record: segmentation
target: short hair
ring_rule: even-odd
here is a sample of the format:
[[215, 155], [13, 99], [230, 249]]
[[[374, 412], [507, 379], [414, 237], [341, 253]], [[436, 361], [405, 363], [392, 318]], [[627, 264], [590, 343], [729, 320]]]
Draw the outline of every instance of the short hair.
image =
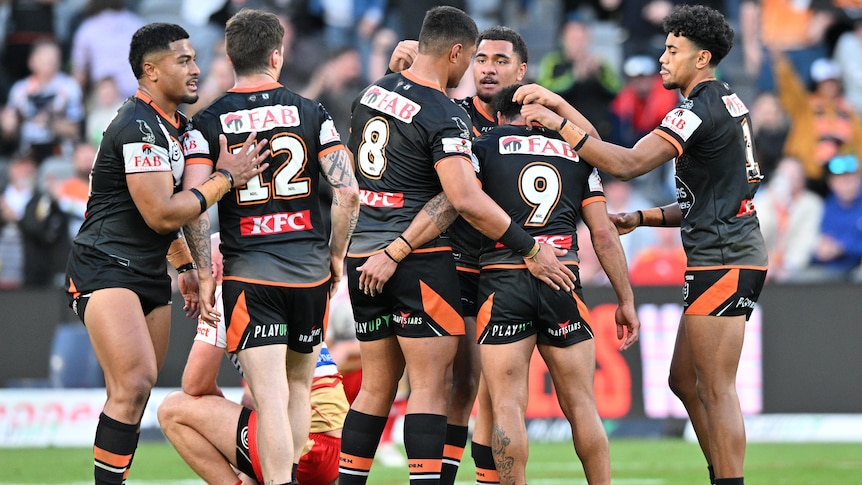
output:
[[520, 62], [528, 63], [528, 50], [525, 42], [522, 36], [514, 30], [508, 27], [500, 25], [488, 28], [481, 32], [477, 40], [477, 46], [482, 40], [501, 41], [506, 41], [512, 44], [514, 53], [519, 57]]
[[495, 115], [499, 113], [508, 120], [513, 120], [520, 116], [521, 104], [513, 100], [514, 95], [518, 88], [522, 86], [521, 84], [515, 84], [503, 88], [492, 97], [491, 103], [492, 109]]
[[130, 45], [129, 58], [129, 62], [136, 79], [140, 79], [143, 75], [143, 69], [144, 59], [152, 53], [170, 51], [170, 44], [175, 41], [189, 38], [189, 34], [181, 26], [170, 23], [150, 23], [137, 30], [133, 35]]
[[284, 28], [275, 14], [258, 10], [244, 8], [231, 17], [226, 24], [225, 31], [225, 44], [226, 52], [232, 64], [237, 75], [244, 75], [265, 72], [268, 67], [269, 57], [272, 52], [276, 50], [280, 51], [283, 47]]
[[663, 25], [663, 32], [685, 37], [699, 47], [710, 52], [712, 56], [710, 66], [715, 67], [729, 52], [733, 46], [734, 32], [724, 16], [719, 12], [709, 7], [701, 5], [689, 5], [685, 4], [676, 6], [664, 20]]
[[459, 44], [466, 46], [474, 45], [478, 36], [478, 30], [473, 19], [461, 10], [450, 6], [439, 6], [428, 10], [423, 21], [419, 37], [419, 51], [433, 55], [441, 55], [454, 45]]

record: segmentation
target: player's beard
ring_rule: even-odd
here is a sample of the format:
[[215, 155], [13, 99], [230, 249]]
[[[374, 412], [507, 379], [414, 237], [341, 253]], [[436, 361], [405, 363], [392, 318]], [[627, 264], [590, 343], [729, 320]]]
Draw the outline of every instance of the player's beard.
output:
[[200, 97], [196, 94], [186, 94], [181, 97], [181, 103], [184, 104], [193, 104], [197, 102], [199, 98]]

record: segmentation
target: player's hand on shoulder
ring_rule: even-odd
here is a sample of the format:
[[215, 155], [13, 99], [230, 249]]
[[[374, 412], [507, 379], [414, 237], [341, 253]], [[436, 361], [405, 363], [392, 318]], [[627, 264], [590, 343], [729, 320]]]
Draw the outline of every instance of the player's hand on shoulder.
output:
[[562, 256], [566, 254], [567, 250], [542, 243], [539, 251], [533, 258], [524, 258], [527, 268], [533, 276], [542, 281], [553, 289], [558, 290], [562, 289], [569, 292], [574, 290], [577, 279], [574, 273], [566, 266], [558, 260], [558, 256]]
[[219, 135], [220, 153], [216, 168], [227, 170], [233, 176], [233, 188], [245, 185], [249, 180], [255, 177], [270, 165], [264, 162], [270, 154], [270, 149], [264, 150], [267, 140], [255, 140], [257, 132], [251, 132], [241, 147], [233, 152], [228, 149], [226, 136], [223, 134]]
[[418, 54], [418, 41], [414, 40], [402, 40], [396, 46], [390, 58], [389, 65], [389, 69], [394, 72], [400, 72], [410, 67], [415, 60]]

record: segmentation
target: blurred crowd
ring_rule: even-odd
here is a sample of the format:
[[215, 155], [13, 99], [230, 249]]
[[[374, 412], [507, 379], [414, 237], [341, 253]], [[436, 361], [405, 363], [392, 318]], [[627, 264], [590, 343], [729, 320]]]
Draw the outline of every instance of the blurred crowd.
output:
[[[232, 71], [224, 56], [223, 23], [242, 7], [266, 8], [281, 16], [285, 29], [285, 62], [280, 81], [290, 89], [321, 102], [332, 115], [342, 136], [347, 137], [352, 100], [363, 87], [385, 74], [390, 56], [399, 39], [416, 39], [426, 9], [442, 3], [457, 6], [473, 16], [481, 30], [500, 23], [522, 33], [531, 51], [527, 78], [557, 92], [589, 118], [604, 138], [629, 147], [658, 124], [678, 102], [676, 90], [664, 90], [658, 70], [665, 37], [660, 23], [677, 1], [659, 0], [465, 0], [459, 1], [389, 0], [0, 0], [0, 249], [0, 289], [59, 285], [70, 241], [84, 217], [88, 187], [88, 174], [104, 129], [124, 99], [134, 94], [137, 85], [127, 61], [131, 33], [148, 21], [177, 22], [189, 31], [201, 71], [198, 103], [181, 108], [189, 117], [233, 85]], [[859, 169], [862, 139], [862, 2], [856, 0], [763, 0], [702, 1], [726, 14], [736, 32], [735, 46], [718, 75], [732, 84], [752, 113], [750, 132], [765, 179], [755, 203], [770, 253], [770, 281], [792, 282], [862, 280], [862, 176]], [[685, 260], [677, 228], [644, 228], [622, 238], [634, 285], [681, 285]], [[609, 212], [620, 212], [666, 204], [676, 199], [672, 163], [628, 184], [604, 177]], [[583, 284], [602, 284], [606, 281], [589, 243], [579, 245]], [[473, 95], [473, 81], [469, 78], [451, 93], [452, 98]], [[590, 237], [585, 227], [578, 235]]]

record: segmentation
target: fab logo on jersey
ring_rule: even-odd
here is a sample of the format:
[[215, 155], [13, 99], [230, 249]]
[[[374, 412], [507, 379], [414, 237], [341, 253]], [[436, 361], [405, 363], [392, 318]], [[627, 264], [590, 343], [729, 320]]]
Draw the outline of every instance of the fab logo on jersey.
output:
[[420, 105], [401, 95], [387, 90], [375, 85], [369, 88], [361, 97], [360, 103], [376, 111], [392, 116], [401, 121], [407, 123], [411, 123], [413, 119], [421, 109]]
[[247, 110], [239, 110], [220, 115], [221, 128], [223, 132], [232, 134], [249, 133], [253, 131], [261, 132], [283, 127], [298, 127], [300, 123], [298, 109], [294, 106], [272, 105], [274, 106], [263, 106]]
[[125, 173], [132, 173], [159, 172], [172, 171], [171, 159], [171, 155], [166, 148], [156, 145], [148, 143], [128, 143], [123, 145], [123, 156], [125, 163]]
[[579, 157], [569, 144], [564, 141], [536, 135], [527, 137], [519, 136], [505, 136], [500, 138], [498, 148], [500, 155], [535, 155], [561, 157], [573, 161], [578, 161]]

